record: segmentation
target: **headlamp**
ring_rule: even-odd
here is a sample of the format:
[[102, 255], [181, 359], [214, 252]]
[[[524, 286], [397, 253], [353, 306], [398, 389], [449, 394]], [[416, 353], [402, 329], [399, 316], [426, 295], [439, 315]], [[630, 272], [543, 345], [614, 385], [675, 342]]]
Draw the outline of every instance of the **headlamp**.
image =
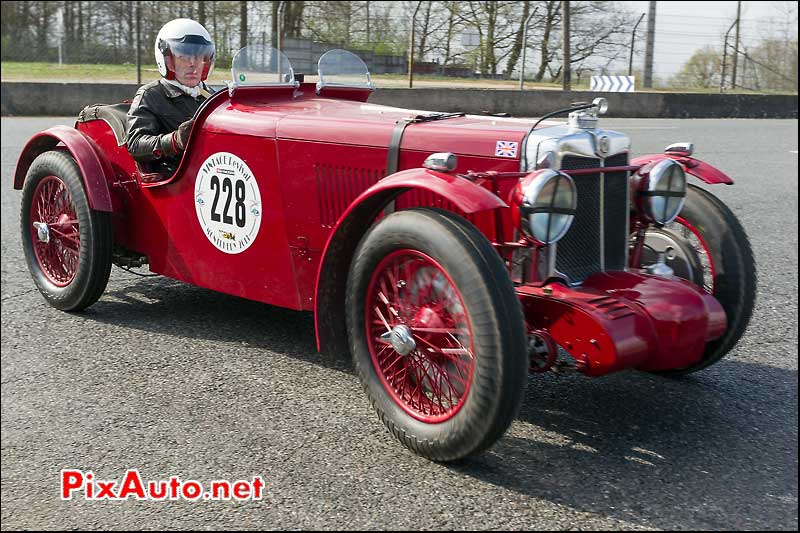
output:
[[565, 235], [574, 218], [577, 204], [577, 193], [575, 184], [571, 177], [564, 173], [551, 169], [543, 169], [528, 175], [520, 180], [512, 194], [512, 202], [515, 207], [515, 218], [521, 231], [528, 237], [540, 245], [548, 245], [556, 242]]
[[685, 173], [680, 164], [670, 159], [664, 159], [655, 164], [650, 170], [648, 174], [642, 176], [643, 182], [639, 192], [638, 206], [647, 219], [661, 225], [670, 223], [677, 217], [681, 210], [685, 201], [687, 183]]

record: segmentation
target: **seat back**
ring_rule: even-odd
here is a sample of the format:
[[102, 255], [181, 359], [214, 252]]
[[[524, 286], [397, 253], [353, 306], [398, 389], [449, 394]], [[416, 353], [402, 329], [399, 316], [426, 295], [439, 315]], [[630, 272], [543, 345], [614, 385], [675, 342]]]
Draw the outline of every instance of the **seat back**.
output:
[[127, 140], [127, 114], [131, 105], [131, 101], [126, 101], [118, 104], [94, 104], [87, 106], [80, 111], [78, 118], [78, 122], [87, 122], [95, 120], [103, 120], [109, 125], [114, 133], [118, 146], [123, 146]]
[[[125, 101], [118, 104], [95, 104], [87, 106], [79, 113], [78, 122], [87, 122], [97, 120], [103, 120], [109, 125], [115, 136], [118, 146], [125, 146], [127, 139], [127, 130], [128, 126], [127, 115], [131, 105], [131, 101]], [[136, 171], [142, 183], [158, 183], [166, 180], [175, 172], [175, 168], [171, 165], [162, 161], [145, 162], [135, 161]]]

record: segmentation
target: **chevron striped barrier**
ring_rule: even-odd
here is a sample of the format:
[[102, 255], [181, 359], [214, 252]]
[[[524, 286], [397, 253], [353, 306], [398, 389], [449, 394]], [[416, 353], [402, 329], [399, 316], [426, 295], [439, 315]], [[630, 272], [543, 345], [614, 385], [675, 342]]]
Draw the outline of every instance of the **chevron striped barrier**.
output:
[[592, 76], [590, 90], [600, 92], [634, 92], [635, 76]]

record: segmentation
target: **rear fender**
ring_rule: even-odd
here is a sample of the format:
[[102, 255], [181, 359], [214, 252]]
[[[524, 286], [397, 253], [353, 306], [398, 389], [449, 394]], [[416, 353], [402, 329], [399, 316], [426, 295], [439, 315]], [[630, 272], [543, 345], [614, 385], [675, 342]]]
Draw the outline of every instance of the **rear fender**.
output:
[[493, 209], [508, 207], [501, 199], [487, 190], [464, 178], [420, 168], [402, 171], [385, 178], [363, 193], [353, 202], [339, 219], [326, 244], [318, 269], [315, 292], [315, 325], [318, 351], [328, 354], [348, 353], [349, 349], [347, 339], [344, 304], [347, 279], [352, 259], [357, 246], [381, 211], [400, 194], [414, 188], [431, 192], [446, 198], [467, 214]]
[[665, 159], [671, 159], [681, 164], [687, 173], [694, 176], [708, 184], [723, 184], [732, 185], [734, 182], [730, 177], [712, 165], [688, 156], [682, 155], [662, 153], [642, 156], [633, 159], [630, 164], [642, 166]]
[[88, 199], [90, 208], [99, 211], [113, 212], [112, 202], [107, 180], [113, 177], [110, 164], [100, 152], [92, 140], [80, 131], [67, 126], [56, 126], [36, 134], [26, 145], [18, 160], [14, 177], [14, 189], [21, 189], [30, 166], [35, 158], [42, 153], [54, 149], [61, 142], [75, 160], [81, 173]]

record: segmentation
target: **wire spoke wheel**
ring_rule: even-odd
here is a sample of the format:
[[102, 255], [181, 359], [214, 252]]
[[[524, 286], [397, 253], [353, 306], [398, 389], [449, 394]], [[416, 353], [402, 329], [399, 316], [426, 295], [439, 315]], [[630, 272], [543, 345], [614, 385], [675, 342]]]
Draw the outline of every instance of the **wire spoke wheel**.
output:
[[[367, 292], [366, 315], [370, 354], [383, 383], [399, 406], [416, 419], [430, 423], [441, 422], [450, 418], [461, 408], [468, 394], [474, 373], [474, 356], [471, 331], [460, 294], [441, 266], [432, 258], [416, 250], [400, 249], [384, 258], [374, 272]], [[398, 335], [405, 332], [409, 338], [397, 340]]]
[[487, 239], [469, 222], [451, 212], [430, 208], [416, 208], [392, 213], [373, 225], [359, 242], [349, 271], [345, 306], [348, 336], [353, 360], [366, 395], [382, 422], [400, 442], [418, 454], [436, 461], [454, 461], [482, 451], [500, 438], [518, 412], [527, 379], [527, 357], [523, 315], [506, 267]]
[[78, 311], [94, 303], [104, 291], [110, 274], [113, 229], [110, 212], [94, 211], [90, 206], [81, 170], [71, 155], [63, 150], [54, 150], [37, 155], [29, 168], [23, 186], [20, 225], [26, 261], [34, 282], [46, 301], [55, 308], [67, 311]]
[[65, 287], [75, 278], [80, 260], [80, 229], [73, 200], [65, 184], [60, 178], [50, 175], [41, 179], [33, 194], [30, 217], [30, 231], [33, 238], [33, 247], [36, 259], [42, 271], [51, 283], [58, 287]]

